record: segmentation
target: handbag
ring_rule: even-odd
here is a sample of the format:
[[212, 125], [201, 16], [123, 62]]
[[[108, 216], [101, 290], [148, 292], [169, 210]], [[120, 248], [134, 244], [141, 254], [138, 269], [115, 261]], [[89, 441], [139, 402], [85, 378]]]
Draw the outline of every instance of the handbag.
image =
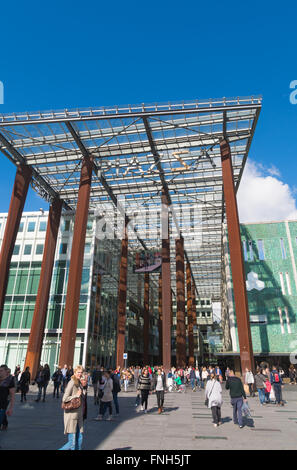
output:
[[63, 409], [67, 411], [78, 409], [81, 405], [81, 397], [74, 397], [74, 398], [67, 402], [62, 402], [61, 406], [62, 408]]

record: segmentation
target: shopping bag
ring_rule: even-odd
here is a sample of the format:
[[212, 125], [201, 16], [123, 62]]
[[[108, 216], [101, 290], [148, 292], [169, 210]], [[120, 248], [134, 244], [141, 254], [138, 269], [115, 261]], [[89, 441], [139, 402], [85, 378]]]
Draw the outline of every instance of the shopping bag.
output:
[[272, 402], [276, 401], [275, 395], [273, 387], [271, 387], [271, 390], [269, 396], [269, 400]]
[[248, 402], [243, 402], [242, 409], [242, 414], [246, 417], [251, 417], [251, 412], [249, 407]]

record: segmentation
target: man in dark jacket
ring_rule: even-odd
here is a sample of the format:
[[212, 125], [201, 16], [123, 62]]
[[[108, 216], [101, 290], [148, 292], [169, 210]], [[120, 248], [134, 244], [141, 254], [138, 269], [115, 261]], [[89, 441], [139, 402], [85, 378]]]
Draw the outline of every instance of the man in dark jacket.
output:
[[275, 395], [277, 405], [280, 406], [280, 405], [284, 406], [284, 404], [282, 400], [282, 384], [283, 384], [281, 376], [279, 372], [279, 369], [275, 366], [273, 366], [270, 376], [270, 381], [273, 387]]
[[246, 396], [242, 382], [240, 378], [235, 376], [233, 370], [230, 370], [228, 378], [226, 384], [226, 390], [230, 390], [231, 403], [233, 407], [233, 420], [234, 424], [239, 424], [239, 428], [243, 428], [242, 411], [243, 400], [247, 401], [246, 400]]
[[115, 405], [116, 415], [117, 417], [119, 414], [119, 409], [118, 394], [121, 390], [120, 381], [119, 377], [116, 373], [112, 372], [111, 371], [111, 376], [110, 376], [113, 382], [113, 390], [112, 390], [114, 405]]

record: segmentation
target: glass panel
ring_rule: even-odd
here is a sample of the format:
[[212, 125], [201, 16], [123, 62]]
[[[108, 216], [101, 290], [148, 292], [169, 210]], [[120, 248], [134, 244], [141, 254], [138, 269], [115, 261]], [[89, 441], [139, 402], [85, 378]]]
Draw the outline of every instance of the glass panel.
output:
[[281, 249], [282, 259], [286, 259], [286, 252], [284, 244], [284, 241], [282, 237], [280, 240]]
[[42, 255], [43, 253], [44, 245], [42, 244], [37, 244], [36, 249], [36, 255]]
[[14, 248], [13, 253], [11, 254], [15, 255], [19, 255], [20, 247], [20, 245], [15, 245]]
[[31, 255], [32, 245], [25, 245], [24, 250], [24, 255]]
[[257, 242], [258, 248], [259, 260], [263, 260], [265, 259], [264, 250], [264, 245], [263, 240], [258, 240]]
[[35, 230], [35, 222], [30, 222], [28, 223], [28, 227], [27, 231], [30, 232], [34, 232]]
[[43, 232], [46, 231], [47, 223], [46, 221], [40, 221], [39, 227], [39, 231]]

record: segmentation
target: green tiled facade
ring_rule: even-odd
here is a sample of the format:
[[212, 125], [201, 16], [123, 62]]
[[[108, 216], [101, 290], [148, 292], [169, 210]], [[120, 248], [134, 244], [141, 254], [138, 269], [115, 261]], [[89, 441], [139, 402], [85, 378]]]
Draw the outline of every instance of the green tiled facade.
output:
[[244, 264], [247, 283], [247, 290], [253, 347], [254, 353], [270, 354], [274, 355], [288, 353], [297, 350], [297, 277], [296, 273], [297, 255], [297, 221], [284, 222], [259, 223], [251, 224], [241, 224], [241, 235], [244, 257]]

